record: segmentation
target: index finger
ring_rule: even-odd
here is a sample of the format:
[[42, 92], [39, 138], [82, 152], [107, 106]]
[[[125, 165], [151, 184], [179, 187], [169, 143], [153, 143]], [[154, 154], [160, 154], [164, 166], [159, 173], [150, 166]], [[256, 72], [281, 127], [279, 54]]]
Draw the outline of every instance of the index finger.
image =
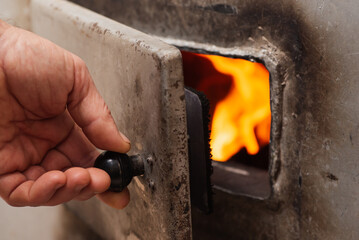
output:
[[117, 130], [116, 125], [106, 104], [96, 88], [85, 64], [82, 60], [75, 56], [74, 59], [74, 69], [75, 73], [73, 89], [69, 96], [68, 103], [68, 110], [75, 121], [82, 129], [85, 134], [94, 145], [98, 148], [125, 153], [130, 150], [130, 140]]

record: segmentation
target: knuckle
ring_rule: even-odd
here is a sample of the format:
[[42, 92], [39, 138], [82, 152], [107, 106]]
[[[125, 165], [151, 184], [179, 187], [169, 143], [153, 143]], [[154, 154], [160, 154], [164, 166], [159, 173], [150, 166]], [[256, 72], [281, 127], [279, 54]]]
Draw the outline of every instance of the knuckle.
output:
[[67, 170], [66, 173], [68, 179], [67, 180], [70, 186], [71, 185], [88, 185], [91, 179], [89, 174], [87, 170], [82, 168], [76, 167], [74, 167]]

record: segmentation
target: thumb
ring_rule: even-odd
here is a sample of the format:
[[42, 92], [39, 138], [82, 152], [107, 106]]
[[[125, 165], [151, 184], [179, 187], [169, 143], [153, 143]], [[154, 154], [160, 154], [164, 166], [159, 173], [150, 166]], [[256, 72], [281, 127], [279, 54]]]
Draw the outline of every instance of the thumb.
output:
[[114, 151], [125, 153], [130, 150], [130, 140], [118, 131], [109, 109], [97, 90], [93, 82], [85, 63], [78, 57], [74, 56], [74, 81], [72, 90], [69, 95], [68, 100], [68, 109], [75, 122], [80, 126], [87, 137], [97, 148]]

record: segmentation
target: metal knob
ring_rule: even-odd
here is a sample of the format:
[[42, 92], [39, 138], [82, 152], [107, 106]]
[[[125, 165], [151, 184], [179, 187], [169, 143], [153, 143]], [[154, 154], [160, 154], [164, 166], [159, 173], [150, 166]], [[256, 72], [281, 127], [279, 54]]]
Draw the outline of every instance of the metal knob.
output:
[[111, 180], [111, 184], [109, 190], [115, 192], [121, 192], [131, 181], [133, 177], [144, 174], [144, 163], [142, 157], [139, 155], [129, 156], [126, 154], [116, 152], [106, 151], [98, 156], [95, 162], [94, 167], [99, 168], [107, 172], [110, 176]]

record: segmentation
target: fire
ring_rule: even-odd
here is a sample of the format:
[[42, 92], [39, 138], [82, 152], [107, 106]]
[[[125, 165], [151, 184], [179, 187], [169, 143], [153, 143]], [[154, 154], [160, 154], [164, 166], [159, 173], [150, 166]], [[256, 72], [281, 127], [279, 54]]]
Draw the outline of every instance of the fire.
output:
[[270, 139], [270, 128], [271, 120], [269, 88], [269, 73], [263, 65], [259, 63], [255, 63], [241, 59], [235, 59], [212, 55], [200, 55], [211, 61], [215, 69], [222, 74], [230, 75], [233, 80], [231, 88], [225, 98], [217, 103], [214, 110], [211, 129], [211, 144], [213, 159], [217, 161], [226, 161], [244, 147], [245, 147], [248, 153], [253, 155], [259, 152], [260, 147], [268, 144]]

